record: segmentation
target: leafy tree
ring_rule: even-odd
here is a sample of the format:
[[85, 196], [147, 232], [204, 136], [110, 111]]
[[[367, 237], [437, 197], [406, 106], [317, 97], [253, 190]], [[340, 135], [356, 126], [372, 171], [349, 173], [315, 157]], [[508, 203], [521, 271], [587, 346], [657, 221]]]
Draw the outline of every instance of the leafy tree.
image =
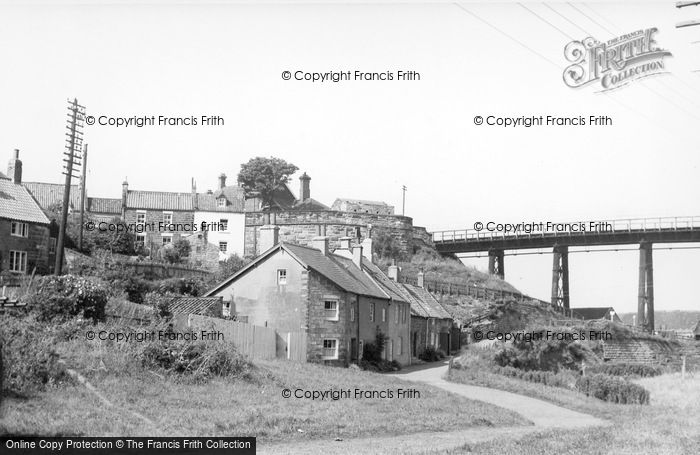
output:
[[272, 157], [268, 158], [262, 157], [256, 157], [241, 165], [241, 170], [238, 175], [238, 181], [248, 195], [257, 194], [261, 198], [263, 205], [269, 207], [272, 205], [274, 192], [289, 181], [289, 177], [297, 171], [298, 167], [281, 159]]
[[382, 232], [373, 238], [373, 253], [377, 254], [381, 258], [397, 259], [401, 257], [401, 250], [399, 245], [395, 238], [386, 232]]

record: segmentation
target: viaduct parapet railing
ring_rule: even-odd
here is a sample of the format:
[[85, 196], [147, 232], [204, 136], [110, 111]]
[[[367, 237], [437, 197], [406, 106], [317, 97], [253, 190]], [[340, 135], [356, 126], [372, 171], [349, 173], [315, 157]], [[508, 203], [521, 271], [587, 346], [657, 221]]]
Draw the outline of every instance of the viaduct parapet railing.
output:
[[647, 218], [559, 223], [546, 222], [536, 223], [512, 223], [509, 228], [490, 222], [485, 224], [482, 229], [445, 230], [433, 232], [432, 237], [437, 249], [442, 253], [457, 253], [487, 251], [491, 248], [514, 249], [550, 247], [556, 245], [574, 246], [639, 243], [644, 240], [651, 242], [677, 242], [700, 241], [700, 216]]
[[475, 223], [475, 229], [439, 231], [432, 233], [433, 242], [438, 252], [445, 255], [453, 255], [472, 252], [488, 252], [489, 273], [505, 278], [504, 251], [537, 248], [552, 248], [553, 258], [551, 285], [551, 303], [566, 312], [570, 309], [569, 283], [568, 248], [574, 246], [593, 246], [638, 244], [640, 249], [637, 325], [649, 332], [654, 332], [653, 253], [653, 243], [679, 243], [700, 242], [700, 216], [642, 218], [563, 223], [543, 222], [524, 222], [499, 225], [493, 222]]

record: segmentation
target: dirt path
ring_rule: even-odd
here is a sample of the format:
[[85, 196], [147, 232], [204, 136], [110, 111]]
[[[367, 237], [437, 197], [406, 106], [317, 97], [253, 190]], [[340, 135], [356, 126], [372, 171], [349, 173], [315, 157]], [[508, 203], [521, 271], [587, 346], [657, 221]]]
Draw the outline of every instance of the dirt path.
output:
[[502, 437], [517, 438], [530, 433], [555, 428], [565, 428], [570, 429], [608, 425], [610, 422], [585, 414], [560, 407], [544, 401], [500, 390], [449, 382], [441, 378], [447, 373], [447, 364], [434, 367], [422, 368], [411, 368], [395, 375], [400, 379], [428, 384], [467, 398], [492, 404], [515, 412], [534, 423], [534, 426], [512, 427], [492, 427], [470, 428], [458, 431], [417, 433], [387, 437], [377, 437], [350, 439], [342, 441], [322, 440], [280, 445], [258, 447], [258, 454], [396, 454], [419, 453], [430, 451], [437, 453], [465, 445], [491, 440]]

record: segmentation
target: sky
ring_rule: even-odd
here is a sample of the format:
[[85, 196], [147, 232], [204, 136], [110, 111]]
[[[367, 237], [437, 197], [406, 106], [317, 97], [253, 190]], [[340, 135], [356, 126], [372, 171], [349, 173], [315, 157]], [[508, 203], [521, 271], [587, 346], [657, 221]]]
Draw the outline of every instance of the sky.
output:
[[[180, 117], [211, 115], [225, 119], [221, 126], [84, 127], [85, 142], [89, 144], [88, 195], [119, 198], [123, 179], [134, 189], [189, 192], [192, 178], [200, 191], [215, 187], [222, 171], [233, 182], [241, 164], [256, 156], [276, 156], [293, 163], [311, 176], [311, 196], [329, 205], [338, 197], [387, 201], [401, 211], [402, 185], [406, 185], [406, 215], [430, 230], [471, 228], [475, 222], [578, 221], [700, 215], [697, 205], [700, 190], [697, 124], [700, 119], [700, 66], [700, 27], [675, 28], [677, 22], [700, 18], [700, 7], [676, 9], [673, 2], [497, 2], [305, 3], [165, 2], [0, 2], [0, 94], [0, 159], [19, 147], [26, 181], [60, 182], [67, 99], [77, 98], [89, 115], [112, 117], [153, 116]], [[656, 43], [669, 51], [664, 74], [635, 81], [618, 90], [601, 93], [599, 86], [572, 88], [563, 83], [566, 44], [591, 36], [601, 41], [656, 26]], [[570, 254], [571, 306], [614, 306], [619, 313], [637, 310], [638, 252]], [[700, 249], [654, 252], [656, 310], [697, 309], [700, 304], [693, 285], [700, 268]], [[506, 257], [506, 279], [527, 294], [549, 300], [552, 262], [550, 254]], [[612, 126], [508, 128], [474, 124], [474, 116], [611, 116]], [[421, 80], [314, 82], [282, 79], [283, 72], [355, 72], [418, 71]], [[467, 263], [485, 269], [488, 259], [469, 259]], [[297, 192], [297, 174], [290, 185]]]

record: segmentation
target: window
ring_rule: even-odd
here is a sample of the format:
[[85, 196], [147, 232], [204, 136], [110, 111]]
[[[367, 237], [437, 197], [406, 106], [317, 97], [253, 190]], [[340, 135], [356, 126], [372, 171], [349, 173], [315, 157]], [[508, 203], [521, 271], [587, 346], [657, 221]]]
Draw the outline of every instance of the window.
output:
[[397, 324], [399, 323], [399, 314], [401, 307], [400, 305], [396, 305], [395, 311], [394, 314], [394, 323]]
[[10, 251], [9, 262], [9, 270], [13, 272], [17, 272], [26, 273], [27, 263], [27, 251]]
[[221, 231], [227, 231], [228, 229], [228, 219], [220, 219], [220, 226], [219, 226]]
[[384, 308], [382, 308], [382, 322], [386, 322], [386, 309]]
[[172, 243], [172, 235], [163, 234], [162, 240], [162, 244], [165, 245]]
[[323, 359], [338, 359], [338, 339], [323, 339]]
[[373, 322], [375, 319], [375, 305], [374, 303], [370, 303], [369, 318], [369, 320]]
[[350, 321], [353, 322], [355, 321], [355, 310], [354, 306], [351, 306], [350, 309]]
[[146, 216], [146, 212], [144, 211], [137, 211], [136, 216], [136, 223], [139, 224], [144, 224], [145, 222]]
[[326, 300], [324, 303], [324, 313], [326, 319], [331, 320], [338, 321], [338, 301], [334, 300]]
[[28, 224], [26, 223], [13, 221], [12, 223], [11, 221], [11, 235], [13, 236], [24, 237], [28, 237]]
[[166, 225], [172, 224], [173, 218], [173, 213], [164, 211], [163, 214], [163, 224]]
[[221, 241], [223, 242], [219, 242], [219, 249], [222, 253], [226, 253], [227, 251], [227, 242]]
[[55, 254], [56, 248], [57, 240], [55, 237], [51, 237], [49, 240], [49, 254]]
[[223, 301], [222, 315], [225, 317], [230, 317], [231, 313], [231, 302], [229, 301], [225, 301], [224, 303]]
[[145, 246], [146, 236], [145, 234], [138, 234], [136, 235], [136, 239], [135, 241], [136, 247], [141, 247]]
[[397, 356], [401, 356], [402, 354], [402, 348], [403, 342], [402, 337], [398, 337], [397, 341], [396, 354]]
[[223, 197], [221, 197], [217, 199], [217, 203], [218, 207], [223, 208], [227, 207], [226, 206], [226, 199]]
[[287, 270], [285, 269], [278, 269], [277, 272], [277, 281], [278, 285], [286, 285], [287, 283]]

